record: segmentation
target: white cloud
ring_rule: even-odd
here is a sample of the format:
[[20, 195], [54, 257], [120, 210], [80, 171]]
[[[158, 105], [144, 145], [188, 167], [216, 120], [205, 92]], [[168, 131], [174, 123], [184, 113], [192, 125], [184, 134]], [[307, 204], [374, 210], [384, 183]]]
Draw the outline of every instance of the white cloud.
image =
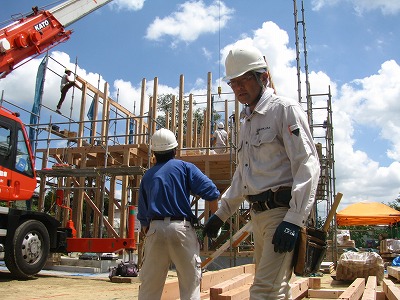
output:
[[206, 56], [207, 60], [210, 60], [212, 58], [212, 54], [206, 47], [202, 47], [202, 51], [205, 58]]
[[[362, 79], [358, 79], [341, 87], [337, 98], [334, 102], [334, 121], [335, 149], [337, 184], [337, 190], [342, 191], [350, 197], [352, 201], [369, 200], [389, 202], [394, 200], [399, 193], [400, 179], [399, 165], [400, 161], [400, 138], [398, 134], [400, 130], [397, 113], [400, 109], [400, 104], [398, 100], [400, 96], [400, 67], [395, 61], [388, 61], [383, 63], [378, 73]], [[379, 139], [387, 140], [392, 147], [386, 151], [386, 156], [395, 161], [387, 166], [382, 166], [369, 157], [366, 152], [355, 149], [354, 127], [354, 125], [377, 128], [380, 132]], [[370, 142], [375, 138], [371, 136]]]
[[214, 1], [211, 5], [207, 6], [202, 0], [198, 1], [191, 1], [183, 3], [179, 6], [179, 10], [164, 18], [157, 17], [147, 29], [146, 39], [158, 41], [165, 36], [171, 36], [173, 40], [171, 44], [175, 47], [179, 41], [187, 42], [192, 42], [199, 38], [199, 36], [208, 33], [213, 33], [218, 32], [219, 28], [223, 28], [231, 17], [233, 9], [228, 8], [222, 1]]
[[391, 60], [383, 63], [378, 73], [362, 79], [355, 80], [351, 83], [345, 84], [342, 89], [342, 93], [338, 103], [346, 111], [351, 114], [353, 119], [359, 124], [367, 126], [373, 126], [380, 130], [380, 137], [389, 141], [393, 149], [388, 149], [391, 159], [400, 160], [400, 136], [395, 132], [400, 132], [400, 126], [398, 120], [398, 111], [400, 111], [400, 103], [398, 100], [400, 96], [400, 67], [395, 61]]
[[394, 15], [400, 12], [400, 2], [397, 0], [312, 0], [312, 9], [317, 11], [326, 6], [334, 6], [339, 4], [342, 2], [347, 2], [353, 5], [354, 9], [358, 14], [362, 14], [365, 12], [376, 10], [381, 10], [382, 14], [387, 15]]
[[145, 0], [116, 0], [111, 2], [112, 7], [114, 7], [118, 10], [133, 10], [135, 11], [140, 10], [143, 8]]

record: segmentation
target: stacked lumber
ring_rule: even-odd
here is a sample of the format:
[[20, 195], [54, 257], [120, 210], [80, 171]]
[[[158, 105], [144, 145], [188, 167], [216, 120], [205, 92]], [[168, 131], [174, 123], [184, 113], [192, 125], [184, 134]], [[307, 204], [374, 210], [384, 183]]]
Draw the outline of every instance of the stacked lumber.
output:
[[[357, 278], [349, 285], [338, 289], [326, 288], [322, 288], [321, 281], [321, 277], [295, 277], [291, 285], [293, 300], [312, 299], [367, 300], [400, 300], [400, 288], [388, 279], [383, 279], [381, 288], [379, 290], [377, 276], [369, 276], [367, 280], [364, 278]], [[242, 300], [249, 299], [250, 294], [249, 290], [253, 281], [255, 268], [253, 264], [250, 264], [216, 271], [204, 272], [201, 284], [201, 299], [208, 300]], [[169, 280], [165, 285], [162, 297], [163, 300], [179, 300], [179, 290], [178, 279]], [[400, 267], [388, 267], [389, 274], [397, 279], [400, 279]]]
[[334, 273], [335, 269], [334, 263], [332, 262], [322, 262], [320, 266], [320, 267], [319, 271], [325, 274], [330, 274]]

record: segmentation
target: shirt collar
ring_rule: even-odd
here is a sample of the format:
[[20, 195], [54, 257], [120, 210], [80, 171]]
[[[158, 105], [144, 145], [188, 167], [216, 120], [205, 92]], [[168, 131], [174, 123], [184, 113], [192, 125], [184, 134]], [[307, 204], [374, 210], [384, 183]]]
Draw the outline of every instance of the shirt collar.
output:
[[[271, 88], [267, 87], [264, 92], [257, 104], [253, 112], [253, 113], [256, 112], [260, 114], [265, 114], [266, 109], [268, 104], [271, 99], [272, 95], [274, 94], [274, 90]], [[247, 105], [243, 109], [240, 114], [240, 119], [241, 119], [247, 116], [248, 118], [252, 113]]]

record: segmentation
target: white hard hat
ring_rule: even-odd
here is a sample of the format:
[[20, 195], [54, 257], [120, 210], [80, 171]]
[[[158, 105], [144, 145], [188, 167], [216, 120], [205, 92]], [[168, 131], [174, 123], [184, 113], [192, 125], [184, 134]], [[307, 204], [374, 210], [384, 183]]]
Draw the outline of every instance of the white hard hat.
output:
[[224, 127], [224, 123], [223, 122], [219, 122], [218, 125], [218, 126], [219, 129], [223, 129]]
[[249, 71], [263, 69], [267, 70], [267, 65], [265, 60], [261, 52], [256, 48], [252, 46], [245, 47], [238, 47], [231, 50], [227, 56], [225, 61], [226, 75], [224, 78], [224, 80], [228, 81], [234, 78], [236, 78], [244, 74]]
[[151, 139], [151, 150], [155, 152], [165, 152], [173, 149], [177, 147], [178, 145], [176, 138], [173, 132], [167, 129], [163, 128], [161, 128], [154, 133]]

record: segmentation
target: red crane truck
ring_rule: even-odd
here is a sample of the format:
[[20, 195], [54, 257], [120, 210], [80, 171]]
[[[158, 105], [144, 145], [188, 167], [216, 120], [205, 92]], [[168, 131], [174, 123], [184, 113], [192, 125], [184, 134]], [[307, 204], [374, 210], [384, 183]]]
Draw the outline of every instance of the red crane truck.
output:
[[[73, 224], [71, 219], [65, 227], [61, 227], [61, 222], [49, 215], [43, 212], [15, 209], [9, 205], [0, 207], [0, 252], [4, 252], [4, 260], [7, 267], [12, 274], [19, 278], [29, 278], [41, 271], [45, 264], [50, 253], [87, 252], [117, 252], [125, 249], [132, 250], [136, 248], [134, 233], [134, 206], [129, 206], [129, 229], [127, 238], [76, 238]], [[26, 61], [41, 54], [59, 43], [69, 39], [72, 30], [64, 30], [67, 26], [111, 1], [112, 0], [71, 0], [64, 2], [50, 10], [39, 10], [36, 6], [31, 13], [0, 30], [0, 78], [4, 77]], [[0, 106], [0, 201], [8, 203], [12, 201], [27, 200], [31, 198], [36, 187], [37, 181], [33, 155], [25, 128], [18, 115]], [[63, 205], [62, 193], [57, 193], [57, 204], [65, 209]]]

